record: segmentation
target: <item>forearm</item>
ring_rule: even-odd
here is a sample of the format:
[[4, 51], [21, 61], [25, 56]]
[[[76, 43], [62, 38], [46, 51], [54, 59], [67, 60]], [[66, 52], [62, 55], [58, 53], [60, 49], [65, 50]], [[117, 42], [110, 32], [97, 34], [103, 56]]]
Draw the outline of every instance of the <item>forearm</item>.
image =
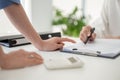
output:
[[104, 38], [111, 39], [120, 39], [120, 36], [107, 36]]
[[2, 49], [1, 45], [0, 48], [0, 66], [1, 66], [3, 58], [4, 52]]
[[3, 52], [1, 45], [0, 47], [0, 57], [4, 55], [4, 50]]
[[37, 45], [39, 44], [39, 46], [36, 47], [38, 48], [39, 47], [40, 50], [40, 45], [42, 46], [42, 40], [39, 35], [32, 26], [32, 25], [28, 19], [26, 14], [22, 6], [21, 7], [21, 3], [20, 5], [14, 4], [4, 9], [5, 12], [10, 20], [17, 29], [29, 40], [32, 44]]

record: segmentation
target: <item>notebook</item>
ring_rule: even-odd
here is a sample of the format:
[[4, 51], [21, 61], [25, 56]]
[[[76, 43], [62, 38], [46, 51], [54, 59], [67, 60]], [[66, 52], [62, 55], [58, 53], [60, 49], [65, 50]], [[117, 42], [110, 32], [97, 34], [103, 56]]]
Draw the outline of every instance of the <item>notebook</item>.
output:
[[93, 42], [89, 42], [85, 45], [84, 43], [80, 41], [74, 44], [72, 44], [62, 47], [64, 48], [60, 50], [63, 52], [70, 53], [84, 55], [92, 56], [99, 57], [109, 58], [113, 59], [120, 55], [120, 40], [118, 39], [97, 39]]

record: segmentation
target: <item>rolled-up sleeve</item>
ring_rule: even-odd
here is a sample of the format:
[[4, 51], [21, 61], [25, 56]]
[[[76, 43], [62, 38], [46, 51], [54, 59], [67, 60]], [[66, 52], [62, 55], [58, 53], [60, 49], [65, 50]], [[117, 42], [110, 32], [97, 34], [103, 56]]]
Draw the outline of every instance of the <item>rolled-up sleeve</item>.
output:
[[20, 0], [0, 0], [0, 9], [2, 9], [10, 5], [15, 3], [16, 4], [20, 4]]

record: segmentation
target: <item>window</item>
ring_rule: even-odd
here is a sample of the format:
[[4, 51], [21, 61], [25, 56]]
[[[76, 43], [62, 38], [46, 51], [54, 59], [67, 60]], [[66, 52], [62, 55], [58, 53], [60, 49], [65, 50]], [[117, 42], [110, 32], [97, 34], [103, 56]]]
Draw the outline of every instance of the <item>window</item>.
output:
[[[89, 24], [89, 23], [91, 20], [91, 19], [96, 17], [99, 16], [102, 6], [103, 2], [103, 0], [53, 0], [53, 4], [55, 12], [54, 13], [56, 14], [53, 14], [54, 18], [53, 21], [54, 19], [54, 23], [53, 23], [55, 27], [53, 28], [55, 32], [57, 28], [58, 32], [59, 31], [63, 32], [63, 34], [70, 36], [78, 37], [79, 35], [79, 33], [83, 26]], [[85, 17], [85, 20], [82, 19]], [[62, 25], [63, 24], [65, 25]], [[80, 24], [82, 25], [79, 25]]]
[[[92, 18], [97, 17], [100, 13], [103, 2], [103, 0], [53, 0], [53, 6], [60, 9], [64, 11], [65, 14], [70, 13], [76, 5], [77, 7], [78, 5], [79, 9], [85, 8], [85, 15], [87, 16], [91, 16]], [[86, 2], [85, 3], [85, 4], [82, 3]]]

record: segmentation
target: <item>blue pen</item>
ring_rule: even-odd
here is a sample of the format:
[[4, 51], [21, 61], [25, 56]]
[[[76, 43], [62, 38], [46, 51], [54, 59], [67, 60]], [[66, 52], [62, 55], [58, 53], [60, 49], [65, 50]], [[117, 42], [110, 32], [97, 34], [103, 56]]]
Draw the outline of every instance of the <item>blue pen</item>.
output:
[[95, 28], [92, 28], [90, 31], [90, 35], [89, 35], [84, 43], [85, 45], [87, 43], [92, 36], [93, 32], [94, 34]]

